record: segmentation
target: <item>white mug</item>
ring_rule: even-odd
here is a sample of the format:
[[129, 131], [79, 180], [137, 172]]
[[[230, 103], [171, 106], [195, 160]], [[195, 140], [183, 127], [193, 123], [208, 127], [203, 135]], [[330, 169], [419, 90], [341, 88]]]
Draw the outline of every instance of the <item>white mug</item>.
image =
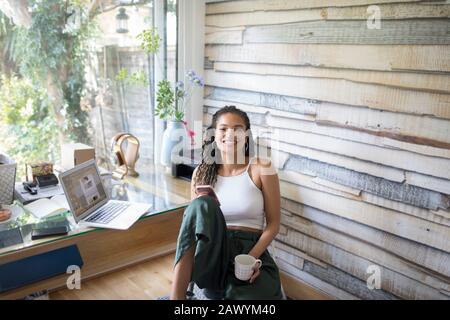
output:
[[235, 267], [235, 276], [240, 280], [246, 281], [250, 279], [254, 271], [253, 270], [254, 266], [258, 265], [258, 270], [261, 266], [263, 262], [259, 259], [257, 259], [250, 255], [246, 254], [241, 254], [236, 256], [234, 261]]

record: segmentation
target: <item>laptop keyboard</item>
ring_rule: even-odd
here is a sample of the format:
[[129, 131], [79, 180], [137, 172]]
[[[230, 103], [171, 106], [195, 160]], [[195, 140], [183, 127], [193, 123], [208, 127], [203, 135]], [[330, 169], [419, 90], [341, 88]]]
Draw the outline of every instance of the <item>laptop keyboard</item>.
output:
[[129, 207], [131, 205], [128, 203], [114, 203], [112, 202], [102, 207], [98, 210], [85, 221], [98, 223], [102, 224], [106, 224], [108, 223]]

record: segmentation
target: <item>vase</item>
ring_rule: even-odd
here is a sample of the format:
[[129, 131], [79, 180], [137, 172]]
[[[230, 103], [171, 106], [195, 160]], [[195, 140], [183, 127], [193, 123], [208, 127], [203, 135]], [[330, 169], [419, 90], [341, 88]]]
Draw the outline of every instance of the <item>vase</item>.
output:
[[172, 153], [181, 151], [182, 147], [183, 140], [186, 138], [186, 134], [183, 122], [179, 121], [175, 121], [169, 120], [171, 121], [167, 121], [167, 127], [164, 132], [162, 140], [160, 160], [161, 164], [167, 167], [171, 165], [172, 161]]

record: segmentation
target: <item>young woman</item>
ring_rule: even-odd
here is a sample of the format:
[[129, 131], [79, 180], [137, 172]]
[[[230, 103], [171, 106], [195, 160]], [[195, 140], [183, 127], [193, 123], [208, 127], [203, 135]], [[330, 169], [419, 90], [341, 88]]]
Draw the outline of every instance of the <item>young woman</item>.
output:
[[[194, 281], [203, 291], [208, 298], [219, 299], [282, 299], [282, 294], [278, 268], [269, 253], [267, 248], [278, 233], [280, 224], [280, 194], [278, 177], [269, 160], [264, 160], [252, 157], [252, 141], [250, 131], [250, 122], [246, 113], [232, 106], [226, 106], [215, 113], [202, 146], [203, 154], [201, 163], [194, 171], [191, 186], [191, 195], [192, 201], [185, 211], [178, 239], [174, 270], [174, 277], [170, 299], [186, 299], [186, 293], [189, 282]], [[248, 254], [263, 261], [261, 268], [255, 269], [251, 278], [247, 281], [238, 280], [234, 274], [234, 257], [240, 254]], [[212, 185], [219, 201], [208, 195], [196, 195], [196, 185]]]

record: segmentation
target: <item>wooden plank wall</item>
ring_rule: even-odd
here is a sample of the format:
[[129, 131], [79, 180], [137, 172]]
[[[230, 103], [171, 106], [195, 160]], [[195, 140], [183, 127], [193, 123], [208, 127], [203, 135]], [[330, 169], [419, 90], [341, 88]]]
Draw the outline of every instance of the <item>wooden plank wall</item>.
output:
[[[222, 106], [232, 104], [248, 112], [260, 146], [269, 146], [278, 167], [282, 194], [282, 228], [275, 242], [275, 252], [279, 267], [291, 276], [340, 299], [450, 299], [450, 5], [444, 1], [384, 0], [255, 0], [221, 1], [206, 1], [206, 26], [204, 124], [210, 122], [212, 114]], [[373, 264], [380, 269], [380, 289], [368, 289], [367, 282]], [[380, 29], [367, 28], [368, 10], [379, 10], [382, 19]]]

